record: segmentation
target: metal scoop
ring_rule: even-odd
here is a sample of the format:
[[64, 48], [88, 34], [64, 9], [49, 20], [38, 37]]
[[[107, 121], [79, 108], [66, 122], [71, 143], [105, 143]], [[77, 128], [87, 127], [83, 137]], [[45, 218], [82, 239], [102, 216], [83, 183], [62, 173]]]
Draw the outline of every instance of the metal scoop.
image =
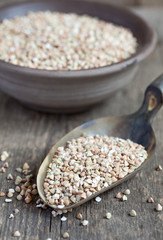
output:
[[37, 185], [39, 194], [42, 200], [56, 210], [60, 210], [47, 202], [44, 194], [43, 185], [46, 174], [47, 168], [52, 159], [55, 152], [59, 146], [65, 146], [65, 143], [73, 138], [78, 138], [81, 134], [85, 133], [88, 135], [97, 135], [95, 134], [104, 135], [119, 137], [125, 139], [129, 139], [136, 143], [140, 144], [144, 146], [148, 153], [148, 157], [143, 164], [131, 173], [127, 175], [123, 178], [93, 194], [85, 199], [79, 201], [62, 209], [64, 210], [76, 207], [86, 202], [104, 192], [118, 185], [132, 177], [146, 165], [149, 159], [155, 148], [156, 141], [154, 133], [151, 125], [153, 118], [162, 105], [163, 103], [163, 74], [154, 81], [149, 85], [145, 92], [144, 100], [142, 105], [138, 111], [130, 115], [117, 117], [106, 117], [90, 121], [76, 128], [70, 132], [66, 135], [54, 145], [44, 160], [40, 167], [37, 177]]

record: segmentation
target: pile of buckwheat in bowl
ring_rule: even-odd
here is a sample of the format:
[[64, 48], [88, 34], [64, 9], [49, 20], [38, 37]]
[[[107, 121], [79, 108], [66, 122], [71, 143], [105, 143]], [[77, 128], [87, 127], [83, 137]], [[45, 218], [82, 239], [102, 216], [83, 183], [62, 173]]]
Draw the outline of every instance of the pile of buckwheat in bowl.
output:
[[19, 17], [9, 20], [5, 19], [0, 25], [0, 60], [2, 60], [13, 64], [31, 68], [51, 70], [76, 70], [96, 68], [105, 66], [120, 62], [121, 61], [128, 58], [136, 52], [137, 44], [137, 40], [129, 29], [106, 22], [97, 18], [85, 15], [79, 15], [72, 13], [47, 12], [31, 12], [26, 16]]
[[132, 172], [142, 164], [148, 156], [147, 152], [142, 145], [135, 143], [130, 140], [125, 140], [117, 137], [99, 136], [100, 135], [92, 136], [83, 135], [77, 139], [73, 139], [67, 142], [65, 147], [60, 146], [54, 154], [53, 158], [47, 169], [47, 174], [44, 181], [44, 191], [47, 202], [57, 208], [64, 208], [90, 196], [94, 193], [101, 190], [103, 188], [107, 187]]

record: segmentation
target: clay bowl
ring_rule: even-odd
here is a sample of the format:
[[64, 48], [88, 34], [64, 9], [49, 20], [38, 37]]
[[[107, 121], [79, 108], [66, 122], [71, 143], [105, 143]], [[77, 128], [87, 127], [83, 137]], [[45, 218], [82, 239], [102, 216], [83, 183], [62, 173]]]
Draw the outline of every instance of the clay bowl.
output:
[[72, 112], [81, 111], [88, 108], [97, 103], [107, 98], [109, 94], [119, 89], [129, 83], [133, 78], [138, 67], [138, 63], [145, 59], [154, 49], [156, 42], [156, 35], [144, 20], [128, 10], [121, 7], [105, 4], [81, 1], [66, 0], [52, 1], [48, 0], [44, 1], [39, 0], [35, 2], [15, 3], [0, 8], [0, 22], [4, 19], [11, 19], [16, 16], [21, 16], [25, 15], [30, 11], [44, 11], [46, 10], [64, 12], [73, 12], [79, 14], [87, 14], [91, 16], [95, 16], [101, 19], [129, 28], [137, 39], [139, 46], [136, 53], [131, 57], [114, 65], [86, 70], [68, 71], [56, 71], [32, 69], [18, 66], [1, 61], [0, 62], [0, 89], [21, 102], [25, 105], [38, 110], [49, 112]]

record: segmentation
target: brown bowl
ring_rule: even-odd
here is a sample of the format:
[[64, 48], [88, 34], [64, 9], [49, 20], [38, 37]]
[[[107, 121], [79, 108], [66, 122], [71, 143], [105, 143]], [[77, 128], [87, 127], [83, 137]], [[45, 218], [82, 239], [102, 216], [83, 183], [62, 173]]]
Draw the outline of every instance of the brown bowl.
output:
[[30, 11], [44, 11], [46, 10], [62, 12], [73, 12], [79, 14], [87, 14], [91, 16], [95, 16], [101, 19], [129, 28], [137, 39], [139, 45], [136, 54], [125, 60], [109, 66], [84, 70], [63, 71], [43, 70], [33, 69], [17, 66], [0, 60], [0, 89], [11, 96], [28, 106], [34, 109], [50, 112], [74, 112], [83, 110], [107, 98], [109, 94], [119, 89], [124, 86], [132, 80], [136, 72], [139, 62], [146, 58], [153, 50], [156, 44], [156, 35], [144, 20], [128, 10], [124, 8], [108, 4], [95, 3], [91, 2], [67, 0], [52, 1], [48, 0], [44, 1], [40, 0], [35, 2], [15, 3], [0, 8], [0, 22], [5, 18], [10, 19], [16, 16], [21, 16], [25, 15]]

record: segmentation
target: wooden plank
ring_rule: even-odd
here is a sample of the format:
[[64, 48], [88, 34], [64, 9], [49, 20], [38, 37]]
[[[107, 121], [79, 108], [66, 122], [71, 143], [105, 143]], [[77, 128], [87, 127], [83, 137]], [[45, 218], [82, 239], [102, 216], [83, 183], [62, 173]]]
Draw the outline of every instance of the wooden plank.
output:
[[136, 13], [146, 20], [150, 26], [154, 29], [158, 36], [158, 43], [162, 43], [163, 41], [163, 33], [162, 29], [163, 17], [162, 11], [163, 7], [157, 8], [159, 7], [142, 7], [144, 8], [139, 7], [131, 8], [131, 10], [135, 11], [135, 13]]
[[[161, 0], [115, 0], [117, 1], [111, 0], [88, 0], [86, 1], [102, 2], [107, 3], [111, 3], [119, 5], [128, 6], [157, 6], [155, 7], [159, 6], [163, 6], [163, 1]], [[5, 4], [14, 2], [16, 1], [14, 0], [1, 0], [0, 2], [0, 6]], [[24, 1], [24, 2], [27, 0], [17, 0], [16, 2], [22, 2]]]
[[[13, 203], [4, 203], [4, 198], [0, 198], [1, 211], [0, 212], [0, 239], [5, 240], [13, 240], [12, 234], [15, 230], [19, 230], [22, 235], [19, 239], [32, 240], [45, 240], [49, 237], [56, 240], [61, 239], [64, 232], [68, 231], [72, 240], [80, 239], [85, 240], [120, 240], [124, 239], [137, 240], [144, 240], [148, 239], [153, 240], [161, 240], [163, 235], [162, 222], [163, 224], [163, 214], [154, 211], [155, 204], [146, 203], [147, 198], [152, 196], [157, 204], [159, 201], [163, 206], [162, 181], [163, 183], [162, 173], [154, 170], [159, 163], [163, 166], [163, 146], [162, 142], [163, 138], [163, 108], [158, 114], [153, 125], [157, 140], [157, 148], [150, 165], [134, 178], [106, 193], [102, 194], [102, 203], [97, 203], [93, 200], [77, 208], [71, 213], [66, 214], [68, 221], [61, 223], [60, 217], [52, 218], [51, 210], [41, 210], [36, 208], [34, 202], [28, 205], [13, 198]], [[138, 109], [143, 99], [144, 90], [149, 83], [162, 72], [163, 66], [163, 50], [161, 26], [157, 26], [158, 19], [162, 19], [161, 13], [162, 9], [141, 10], [137, 9], [138, 13], [150, 21], [153, 26], [159, 31], [159, 39], [161, 39], [156, 51], [146, 60], [140, 66], [140, 68], [133, 82], [123, 89], [111, 96], [108, 100], [103, 103], [98, 105], [89, 111], [83, 113], [71, 115], [52, 115], [36, 112], [25, 108], [16, 101], [4, 94], [0, 92], [0, 151], [7, 150], [12, 154], [8, 161], [9, 163], [9, 168], [6, 173], [0, 175], [0, 189], [6, 192], [9, 187], [14, 187], [13, 181], [6, 182], [6, 174], [11, 172], [15, 176], [17, 175], [14, 169], [21, 166], [26, 160], [30, 164], [36, 176], [40, 164], [52, 145], [67, 132], [82, 123], [92, 119], [109, 115], [121, 115], [131, 113]], [[121, 202], [114, 198], [117, 192], [125, 190], [127, 188], [131, 189], [131, 195], [129, 195], [127, 202]], [[83, 228], [75, 217], [78, 212], [82, 213], [85, 219], [89, 219], [89, 225]], [[20, 210], [20, 214], [15, 216], [14, 220], [7, 219], [9, 215], [16, 207]], [[131, 209], [137, 210], [137, 218], [132, 218], [127, 215]], [[110, 220], [103, 219], [106, 211], [110, 211], [113, 215]], [[0, 167], [2, 166], [2, 162], [0, 162]]]
[[137, 0], [115, 0], [117, 1], [111, 0], [101, 0], [103, 1], [99, 0], [87, 0], [90, 1], [99, 2], [110, 3], [118, 5], [128, 6], [137, 5]]
[[[159, 6], [163, 6], [163, 1], [161, 0], [115, 0], [117, 1], [111, 0], [86, 0], [89, 1], [93, 1], [100, 2], [111, 3], [119, 5], [130, 6], [154, 6], [158, 7]], [[1, 0], [0, 3], [0, 5], [3, 5], [9, 3], [15, 2], [16, 1], [14, 0]], [[16, 2], [22, 2], [24, 1], [24, 2], [27, 0], [17, 0]]]
[[[103, 1], [99, 0], [87, 0], [90, 1], [103, 2], [107, 3], [111, 3], [123, 5], [135, 5], [135, 4], [137, 0], [116, 0], [116, 2], [113, 0], [101, 0]], [[0, 3], [0, 5], [5, 5], [3, 4], [15, 2], [15, 0], [1, 0]], [[26, 0], [17, 0], [17, 2], [23, 2], [23, 1], [25, 2]]]
[[163, 1], [161, 0], [136, 0], [137, 4], [137, 5], [142, 6], [162, 6], [163, 5]]

